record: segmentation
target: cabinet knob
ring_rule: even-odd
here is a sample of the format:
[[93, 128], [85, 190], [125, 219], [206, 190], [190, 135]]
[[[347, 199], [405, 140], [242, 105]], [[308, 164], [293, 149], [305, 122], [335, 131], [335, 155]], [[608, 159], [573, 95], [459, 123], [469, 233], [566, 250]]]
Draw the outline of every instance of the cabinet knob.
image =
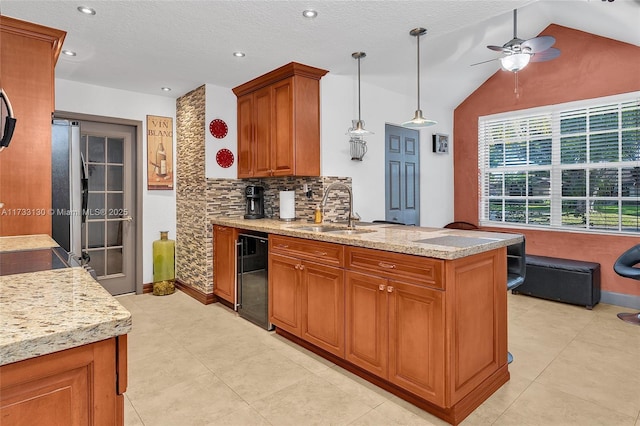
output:
[[384, 284], [380, 284], [379, 286], [379, 290], [382, 291], [384, 291], [386, 287]]
[[392, 293], [394, 289], [394, 287], [392, 286], [388, 286], [387, 288], [387, 292], [390, 293]]
[[297, 270], [301, 269], [300, 268], [300, 265], [298, 264], [297, 264], [293, 267]]
[[303, 265], [299, 265], [299, 269], [302, 270], [306, 269], [305, 268], [305, 266]]
[[378, 265], [379, 266], [383, 268], [390, 269], [395, 269], [397, 265], [385, 262], [379, 262]]

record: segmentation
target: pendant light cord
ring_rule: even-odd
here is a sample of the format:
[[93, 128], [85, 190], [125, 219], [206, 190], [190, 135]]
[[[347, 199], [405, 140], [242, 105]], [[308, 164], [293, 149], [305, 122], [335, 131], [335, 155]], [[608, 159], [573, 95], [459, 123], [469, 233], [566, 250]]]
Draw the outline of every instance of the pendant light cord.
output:
[[356, 58], [358, 59], [358, 121], [361, 122], [361, 97], [360, 92], [361, 94], [360, 85], [360, 57]]
[[417, 96], [417, 110], [420, 110], [420, 49], [420, 38], [421, 34], [418, 34], [416, 38], [417, 38]]

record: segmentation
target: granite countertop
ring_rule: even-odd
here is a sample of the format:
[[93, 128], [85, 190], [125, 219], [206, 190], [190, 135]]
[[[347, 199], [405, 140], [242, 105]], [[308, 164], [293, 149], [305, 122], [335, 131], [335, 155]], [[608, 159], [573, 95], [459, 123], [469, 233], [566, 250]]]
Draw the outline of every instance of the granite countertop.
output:
[[[0, 365], [3, 365], [107, 339], [128, 333], [132, 327], [131, 314], [112, 296], [82, 267], [76, 267], [0, 276], [0, 351]], [[30, 236], [0, 237], [0, 252], [36, 250], [59, 246], [49, 235], [28, 235]]]
[[56, 247], [59, 245], [48, 235], [44, 234], [38, 234], [34, 235], [0, 237], [0, 252], [42, 249]]
[[[274, 219], [257, 219], [253, 220], [235, 217], [226, 217], [220, 216], [211, 218], [213, 224], [273, 234], [283, 235], [388, 251], [448, 260], [461, 258], [507, 246], [522, 241], [523, 236], [519, 234], [499, 233], [491, 232], [408, 226], [390, 224], [366, 223], [356, 224], [356, 228], [367, 231], [363, 233], [347, 235], [330, 232], [320, 232], [300, 229], [316, 225], [311, 222], [302, 221], [286, 222]], [[347, 227], [334, 224], [323, 224], [326, 226]]]

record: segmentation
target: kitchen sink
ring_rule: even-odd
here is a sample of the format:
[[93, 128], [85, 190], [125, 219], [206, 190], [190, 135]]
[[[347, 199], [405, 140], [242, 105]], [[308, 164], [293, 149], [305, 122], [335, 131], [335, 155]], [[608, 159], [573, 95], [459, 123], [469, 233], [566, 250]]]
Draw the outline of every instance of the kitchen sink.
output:
[[350, 229], [333, 226], [325, 225], [318, 225], [314, 226], [306, 226], [296, 227], [295, 230], [315, 232], [336, 234], [345, 235], [351, 235], [367, 233], [371, 232], [375, 232], [374, 230], [362, 229]]
[[315, 225], [317, 226], [303, 226], [294, 228], [294, 229], [303, 231], [320, 232], [326, 232], [339, 230], [341, 229], [334, 226], [319, 225]]
[[332, 234], [349, 235], [363, 234], [365, 233], [376, 232], [375, 230], [363, 229], [331, 229], [333, 230], [324, 231]]

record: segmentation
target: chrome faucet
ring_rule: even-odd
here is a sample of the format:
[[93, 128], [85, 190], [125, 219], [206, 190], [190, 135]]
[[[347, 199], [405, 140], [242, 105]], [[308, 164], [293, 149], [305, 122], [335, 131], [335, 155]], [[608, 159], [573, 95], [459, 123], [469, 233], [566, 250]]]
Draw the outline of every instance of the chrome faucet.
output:
[[321, 206], [324, 210], [327, 200], [328, 196], [331, 191], [337, 187], [341, 187], [347, 190], [349, 198], [348, 223], [347, 227], [350, 229], [354, 228], [352, 219], [353, 203], [352, 196], [352, 192], [350, 188], [346, 185], [340, 182], [334, 182], [327, 187], [321, 202]]

